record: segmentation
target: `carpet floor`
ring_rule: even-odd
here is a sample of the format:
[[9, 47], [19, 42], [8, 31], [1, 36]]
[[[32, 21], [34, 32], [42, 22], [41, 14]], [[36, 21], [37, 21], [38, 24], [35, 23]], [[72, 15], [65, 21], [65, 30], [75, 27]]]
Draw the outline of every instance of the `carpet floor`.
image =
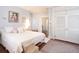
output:
[[68, 42], [57, 40], [50, 40], [41, 50], [42, 53], [79, 53], [79, 45], [77, 44], [75, 44]]

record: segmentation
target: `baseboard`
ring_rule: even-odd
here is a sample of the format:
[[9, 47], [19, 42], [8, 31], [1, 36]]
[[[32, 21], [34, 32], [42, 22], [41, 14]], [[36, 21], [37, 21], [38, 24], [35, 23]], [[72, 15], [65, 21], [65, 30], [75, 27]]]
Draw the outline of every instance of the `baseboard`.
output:
[[59, 39], [53, 39], [53, 38], [50, 40], [56, 40], [69, 43], [79, 45], [78, 43], [68, 41]]

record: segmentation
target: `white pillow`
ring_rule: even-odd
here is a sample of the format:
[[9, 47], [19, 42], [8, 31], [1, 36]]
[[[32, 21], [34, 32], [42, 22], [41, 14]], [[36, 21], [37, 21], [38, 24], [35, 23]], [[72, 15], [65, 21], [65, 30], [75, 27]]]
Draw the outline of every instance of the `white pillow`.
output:
[[11, 32], [13, 29], [13, 27], [5, 27], [4, 30], [6, 32]]
[[24, 27], [18, 27], [17, 29], [19, 30], [17, 31], [21, 33], [26, 31], [28, 30]]
[[6, 27], [4, 28], [5, 32], [12, 33], [17, 33], [18, 32], [17, 28], [13, 27]]
[[13, 28], [10, 33], [18, 33], [18, 32], [17, 28]]
[[22, 33], [23, 31], [23, 27], [19, 27], [17, 28], [18, 32]]

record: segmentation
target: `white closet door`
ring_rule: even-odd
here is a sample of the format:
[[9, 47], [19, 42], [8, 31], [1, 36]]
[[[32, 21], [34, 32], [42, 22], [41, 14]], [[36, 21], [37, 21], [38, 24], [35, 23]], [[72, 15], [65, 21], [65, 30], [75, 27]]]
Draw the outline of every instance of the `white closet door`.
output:
[[75, 43], [79, 43], [79, 8], [75, 8], [77, 9], [73, 9], [71, 10], [69, 9], [65, 11], [64, 10], [60, 12], [61, 11], [57, 12], [53, 12], [55, 13], [54, 16], [54, 37], [57, 39], [68, 41]]
[[67, 21], [68, 21], [68, 25], [67, 36], [66, 38], [70, 41], [75, 43], [79, 43], [79, 15], [69, 15]]
[[66, 24], [65, 21], [65, 16], [61, 15], [62, 16], [55, 16], [55, 22], [54, 27], [55, 25], [54, 29], [55, 33], [54, 34], [55, 38], [58, 39], [64, 40], [66, 36], [65, 33], [66, 32], [65, 29], [66, 29], [65, 24]]

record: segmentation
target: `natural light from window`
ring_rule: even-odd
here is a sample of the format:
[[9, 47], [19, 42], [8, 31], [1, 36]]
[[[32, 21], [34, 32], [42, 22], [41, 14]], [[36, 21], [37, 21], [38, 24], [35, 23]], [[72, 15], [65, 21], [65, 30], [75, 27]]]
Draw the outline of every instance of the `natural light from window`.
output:
[[28, 18], [25, 20], [25, 28], [28, 29], [30, 25], [30, 22]]

